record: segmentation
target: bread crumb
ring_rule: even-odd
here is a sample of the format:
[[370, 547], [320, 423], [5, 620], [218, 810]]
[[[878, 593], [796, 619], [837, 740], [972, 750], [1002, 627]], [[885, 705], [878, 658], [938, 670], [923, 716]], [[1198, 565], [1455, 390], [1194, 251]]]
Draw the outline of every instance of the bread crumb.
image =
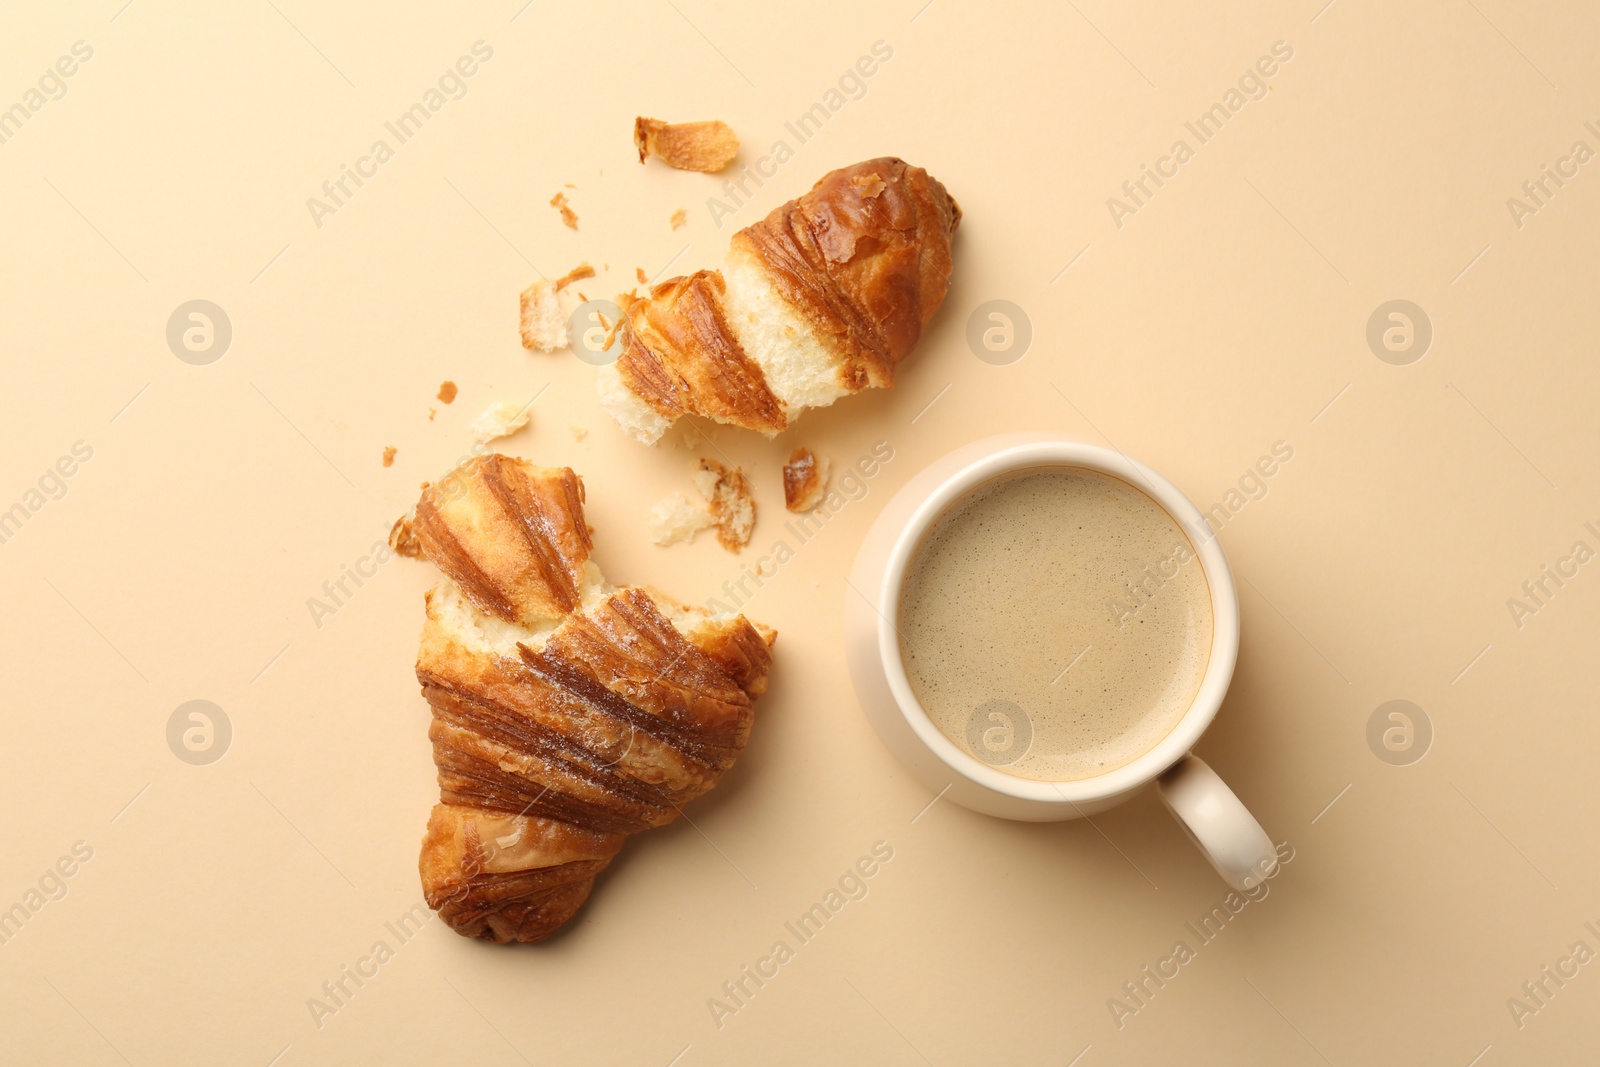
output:
[[718, 541], [728, 551], [737, 552], [749, 543], [755, 520], [755, 505], [748, 482], [740, 468], [730, 470], [715, 460], [701, 459], [694, 478], [697, 489], [707, 501], [711, 515], [717, 526]]
[[458, 393], [457, 385], [452, 381], [447, 380], [442, 382], [437, 395], [437, 399], [447, 405], [452, 404]]
[[531, 416], [531, 403], [521, 404], [511, 401], [498, 401], [491, 404], [470, 424], [469, 429], [475, 441], [481, 443], [513, 435], [529, 423]]
[[382, 456], [382, 466], [386, 468], [391, 467], [398, 449], [394, 446], [387, 446], [383, 449]]
[[565, 193], [558, 191], [550, 200], [550, 205], [558, 209], [565, 225], [574, 230], [578, 229], [578, 217], [569, 204]]
[[675, 230], [683, 226], [686, 222], [686, 213], [685, 209], [681, 208], [673, 213], [670, 220], [672, 229]]
[[679, 492], [657, 502], [651, 509], [646, 525], [653, 542], [659, 545], [668, 545], [683, 541], [691, 541], [699, 531], [712, 527], [715, 522], [709, 510], [704, 506], [692, 504], [683, 493]]
[[568, 340], [565, 318], [555, 284], [546, 279], [539, 279], [520, 294], [520, 330], [523, 347], [533, 351], [553, 352], [567, 346]]
[[726, 123], [713, 121], [672, 124], [641, 116], [635, 119], [634, 141], [642, 164], [652, 154], [673, 168], [709, 173], [720, 171], [734, 159], [739, 146], [737, 137]]
[[648, 278], [642, 268], [636, 268], [636, 277], [640, 285], [649, 285]]
[[553, 285], [554, 290], [558, 292], [574, 281], [595, 277], [596, 271], [589, 263], [584, 263], [574, 268], [565, 275], [555, 281]]
[[809, 448], [801, 447], [794, 449], [783, 469], [783, 482], [786, 508], [792, 512], [807, 512], [813, 510], [823, 500], [830, 471], [830, 462], [824, 457], [819, 457]]
[[568, 429], [575, 441], [582, 441], [588, 436], [588, 430], [583, 427], [575, 425], [571, 425]]
[[[388, 539], [389, 546], [399, 555], [411, 558], [422, 559], [424, 555], [420, 542], [414, 532], [411, 515], [402, 515], [392, 526]], [[428, 483], [423, 483], [425, 490]]]
[[428, 417], [429, 421], [434, 421], [437, 411], [438, 410], [434, 408], [430, 408]]

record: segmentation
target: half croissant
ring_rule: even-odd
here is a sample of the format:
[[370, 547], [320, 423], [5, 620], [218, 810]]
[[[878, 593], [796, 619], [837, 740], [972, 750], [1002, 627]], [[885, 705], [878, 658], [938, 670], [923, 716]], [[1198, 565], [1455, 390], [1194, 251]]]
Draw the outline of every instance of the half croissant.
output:
[[736, 615], [712, 615], [642, 587], [609, 588], [588, 556], [591, 545], [582, 513], [583, 483], [570, 469], [543, 469], [492, 452], [469, 461], [423, 494], [411, 523], [423, 551], [448, 577], [426, 595], [427, 616], [415, 672], [434, 714], [430, 729], [441, 792], [423, 840], [420, 869], [426, 902], [461, 934], [499, 942], [544, 940], [574, 916], [628, 835], [673, 821], [685, 804], [712, 788], [744, 749], [753, 720], [753, 700], [766, 689], [774, 632]]
[[735, 234], [722, 270], [706, 270], [662, 282], [626, 309], [627, 339], [617, 362], [602, 368], [597, 382], [602, 405], [628, 433], [645, 443], [654, 443], [678, 418], [690, 414], [775, 435], [803, 412], [870, 387], [888, 387], [945, 298], [952, 270], [951, 242], [962, 212], [943, 186], [924, 170], [894, 157], [881, 157], [829, 172], [810, 191]]

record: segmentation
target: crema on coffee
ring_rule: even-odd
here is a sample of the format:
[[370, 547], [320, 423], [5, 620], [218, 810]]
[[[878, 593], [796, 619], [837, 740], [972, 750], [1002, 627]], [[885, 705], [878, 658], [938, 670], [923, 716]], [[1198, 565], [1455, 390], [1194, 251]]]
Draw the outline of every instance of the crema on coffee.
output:
[[1077, 467], [1039, 467], [1005, 475], [968, 493], [939, 517], [913, 554], [897, 607], [899, 650], [912, 690], [929, 717], [957, 747], [1014, 775], [1044, 781], [1070, 781], [1093, 777], [1127, 764], [1159, 743], [1183, 717], [1198, 691], [1210, 656], [1213, 627], [1210, 589], [1192, 544], [1179, 524], [1151, 497], [1119, 478]]

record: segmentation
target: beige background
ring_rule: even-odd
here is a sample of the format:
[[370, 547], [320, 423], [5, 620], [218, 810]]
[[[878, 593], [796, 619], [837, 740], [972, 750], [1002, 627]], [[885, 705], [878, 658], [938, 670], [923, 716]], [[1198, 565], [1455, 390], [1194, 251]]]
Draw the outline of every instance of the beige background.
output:
[[[0, 106], [10, 107], [79, 39], [94, 55], [0, 149], [4, 346], [0, 507], [11, 507], [80, 439], [94, 455], [0, 550], [0, 635], [7, 651], [0, 908], [19, 902], [78, 840], [94, 855], [0, 950], [0, 1061], [37, 1063], [810, 1062], [1101, 1064], [1542, 1064], [1592, 1062], [1600, 1036], [1600, 965], [1587, 965], [1518, 1029], [1506, 1001], [1600, 925], [1595, 704], [1600, 565], [1590, 563], [1518, 629], [1505, 602], [1600, 524], [1594, 249], [1600, 182], [1592, 162], [1518, 228], [1506, 201], [1600, 122], [1599, 14], [1583, 3], [1207, 3], [1143, 10], [1107, 3], [566, 4], [495, 0], [449, 12], [267, 0], [218, 4], [108, 0], [0, 15]], [[1273, 884], [1120, 1030], [1106, 1004], [1226, 892], [1149, 793], [1088, 823], [1012, 825], [931, 800], [883, 751], [853, 701], [840, 649], [843, 577], [864, 529], [899, 484], [952, 445], [1016, 427], [1108, 440], [1159, 468], [1207, 509], [1279, 440], [1295, 455], [1221, 531], [1243, 598], [1243, 648], [1233, 692], [1200, 749], [1296, 857]], [[533, 425], [505, 449], [584, 474], [603, 568], [699, 602], [785, 536], [777, 466], [796, 442], [848, 462], [886, 439], [896, 456], [747, 606], [781, 633], [772, 687], [741, 763], [687, 821], [632, 841], [569, 933], [542, 948], [471, 944], [434, 922], [403, 946], [383, 926], [417, 903], [416, 847], [435, 785], [412, 663], [428, 566], [393, 560], [319, 628], [306, 605], [468, 448], [467, 423], [491, 400], [535, 397]], [[719, 261], [728, 235], [836, 166], [881, 153], [927, 166], [965, 208], [950, 298], [896, 389], [812, 415], [776, 441], [727, 430], [649, 451], [626, 440], [596, 407], [588, 365], [518, 347], [515, 295], [541, 272], [610, 265], [589, 296]], [[720, 230], [707, 208], [722, 179], [638, 166], [628, 135], [636, 113], [730, 121], [753, 164], [781, 137], [796, 153]], [[762, 511], [750, 552], [649, 545], [641, 525], [651, 501], [686, 484], [692, 457], [723, 453], [752, 473]], [[706, 1005], [878, 840], [895, 856], [821, 934], [719, 1029]], [[494, 57], [320, 229], [305, 204], [480, 39]], [[1105, 205], [1280, 40], [1294, 59], [1120, 229]], [[1366, 346], [1367, 317], [1395, 297], [1425, 308], [1436, 337], [1420, 362], [1390, 366]], [[1391, 698], [1419, 704], [1436, 733], [1424, 760], [1392, 767], [1367, 747], [1367, 718]], [[180, 363], [164, 340], [168, 315], [192, 298], [225, 308], [234, 340], [212, 365]], [[968, 316], [991, 298], [1024, 308], [1034, 341], [1017, 363], [981, 363], [964, 340]], [[224, 708], [234, 735], [221, 761], [192, 767], [167, 748], [168, 717], [191, 698]], [[880, 39], [894, 54], [806, 145], [784, 130]], [[395, 956], [319, 1029], [306, 1002], [382, 938]], [[546, 202], [565, 182], [581, 225], [570, 232]], [[432, 399], [443, 379], [461, 386], [453, 406]]]

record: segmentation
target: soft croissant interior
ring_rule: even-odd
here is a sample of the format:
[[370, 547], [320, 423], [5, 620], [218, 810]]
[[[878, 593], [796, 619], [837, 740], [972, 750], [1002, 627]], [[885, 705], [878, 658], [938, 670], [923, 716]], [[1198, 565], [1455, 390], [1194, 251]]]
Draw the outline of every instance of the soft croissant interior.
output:
[[602, 405], [628, 433], [647, 444], [656, 441], [675, 420], [687, 413], [775, 435], [806, 410], [869, 387], [887, 387], [945, 298], [952, 270], [951, 241], [961, 219], [961, 209], [941, 184], [921, 168], [883, 156], [829, 172], [808, 192], [734, 235], [723, 268], [665, 280], [628, 308], [626, 342], [618, 361], [601, 369], [597, 384]]
[[448, 576], [426, 596], [427, 616], [415, 670], [434, 715], [430, 728], [441, 792], [424, 837], [420, 868], [426, 901], [460, 934], [500, 941], [542, 941], [576, 914], [627, 835], [672, 821], [685, 804], [712, 788], [743, 750], [753, 720], [752, 701], [765, 690], [774, 633], [737, 615], [717, 615], [683, 606], [651, 588], [608, 586], [593, 562], [582, 512], [583, 484], [570, 469], [547, 470], [491, 453], [470, 461], [422, 496], [412, 525], [423, 551]]

